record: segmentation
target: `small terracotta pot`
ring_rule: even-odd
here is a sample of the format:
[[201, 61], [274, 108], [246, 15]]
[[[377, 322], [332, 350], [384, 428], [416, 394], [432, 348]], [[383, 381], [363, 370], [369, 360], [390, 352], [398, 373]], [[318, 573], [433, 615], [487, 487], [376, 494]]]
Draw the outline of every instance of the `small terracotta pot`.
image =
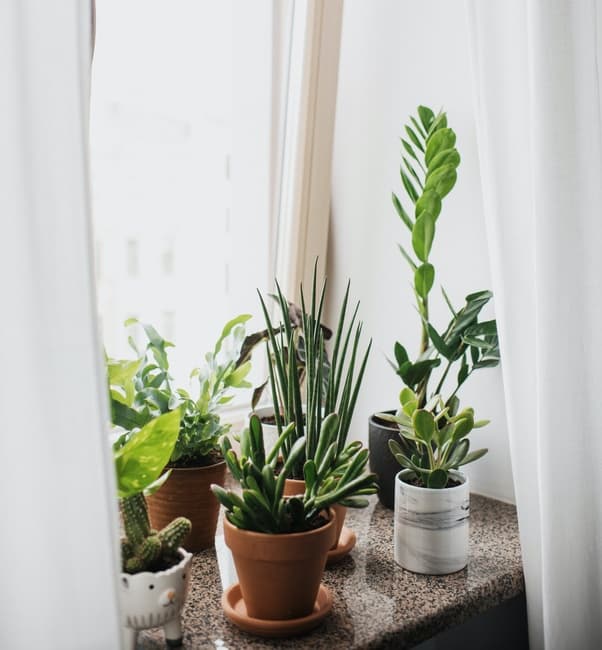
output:
[[225, 543], [231, 550], [248, 616], [264, 620], [287, 620], [305, 617], [313, 611], [327, 557], [328, 551], [334, 542], [336, 514], [330, 509], [328, 523], [316, 529], [300, 533], [284, 534], [267, 534], [239, 529], [224, 518], [224, 531]]
[[182, 516], [189, 518], [192, 525], [191, 533], [181, 544], [191, 552], [198, 552], [207, 548], [213, 547], [219, 512], [219, 503], [210, 489], [212, 483], [224, 486], [226, 469], [225, 460], [212, 465], [195, 468], [173, 468], [169, 477], [157, 492], [147, 499], [152, 528], [161, 529], [177, 517]]
[[[334, 504], [332, 507], [336, 514], [336, 535], [335, 542], [331, 548], [334, 549], [337, 547], [346, 516], [347, 508], [338, 504]], [[305, 491], [305, 481], [296, 479], [286, 479], [283, 494], [285, 496], [291, 496], [302, 495]]]

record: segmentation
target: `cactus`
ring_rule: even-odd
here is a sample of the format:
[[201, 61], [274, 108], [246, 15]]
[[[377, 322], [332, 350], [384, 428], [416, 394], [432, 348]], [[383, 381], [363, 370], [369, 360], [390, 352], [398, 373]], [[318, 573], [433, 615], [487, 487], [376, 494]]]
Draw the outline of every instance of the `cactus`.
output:
[[183, 517], [175, 519], [160, 531], [151, 530], [150, 526], [146, 501], [142, 493], [139, 493], [121, 500], [121, 507], [125, 536], [121, 541], [122, 559], [122, 569], [128, 573], [134, 573], [157, 570], [160, 565], [168, 563], [174, 559], [183, 540], [192, 528], [189, 520]]

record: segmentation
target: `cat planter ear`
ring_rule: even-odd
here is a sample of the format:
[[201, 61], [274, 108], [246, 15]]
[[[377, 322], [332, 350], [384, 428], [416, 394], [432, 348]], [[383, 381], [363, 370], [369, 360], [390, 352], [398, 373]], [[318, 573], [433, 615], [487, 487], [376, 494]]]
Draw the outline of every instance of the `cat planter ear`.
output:
[[129, 582], [127, 577], [123, 576], [122, 577], [122, 585], [127, 589], [129, 589]]

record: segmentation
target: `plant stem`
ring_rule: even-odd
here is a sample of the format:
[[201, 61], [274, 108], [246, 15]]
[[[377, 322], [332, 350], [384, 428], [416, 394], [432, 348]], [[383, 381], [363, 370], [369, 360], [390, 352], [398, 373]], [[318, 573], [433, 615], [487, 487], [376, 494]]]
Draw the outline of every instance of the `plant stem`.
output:
[[453, 361], [449, 360], [440, 380], [435, 391], [435, 394], [440, 394], [440, 392], [443, 386], [443, 384], [452, 365]]
[[[422, 299], [422, 305], [419, 304], [419, 310], [422, 315], [422, 333], [419, 356], [426, 352], [429, 346], [429, 337], [427, 325], [429, 315], [428, 308], [428, 296]], [[426, 403], [428, 382], [430, 378], [431, 371], [430, 370], [420, 383], [418, 389], [418, 405], [421, 409]]]

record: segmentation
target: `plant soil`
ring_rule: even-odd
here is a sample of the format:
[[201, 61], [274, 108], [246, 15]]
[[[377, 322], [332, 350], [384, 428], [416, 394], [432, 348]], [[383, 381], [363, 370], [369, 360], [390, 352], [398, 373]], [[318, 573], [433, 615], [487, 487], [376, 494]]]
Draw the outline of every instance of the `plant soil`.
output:
[[[148, 568], [143, 571], [154, 573], [167, 570], [175, 566], [181, 562], [183, 558], [178, 555], [171, 555], [169, 556], [161, 557]], [[130, 573], [124, 569], [124, 573]], [[129, 575], [136, 575], [136, 573], [133, 573]]]
[[222, 461], [223, 459], [221, 453], [216, 450], [212, 450], [208, 455], [202, 457], [190, 458], [179, 461], [175, 463], [170, 463], [165, 467], [168, 469], [174, 469], [181, 468], [179, 469], [206, 467], [213, 465]]
[[[404, 483], [417, 487], [423, 488], [427, 487], [420, 478], [415, 477], [410, 479], [402, 479]], [[445, 487], [446, 488], [456, 487], [462, 484], [461, 482], [451, 478], [448, 478], [448, 481]]]

